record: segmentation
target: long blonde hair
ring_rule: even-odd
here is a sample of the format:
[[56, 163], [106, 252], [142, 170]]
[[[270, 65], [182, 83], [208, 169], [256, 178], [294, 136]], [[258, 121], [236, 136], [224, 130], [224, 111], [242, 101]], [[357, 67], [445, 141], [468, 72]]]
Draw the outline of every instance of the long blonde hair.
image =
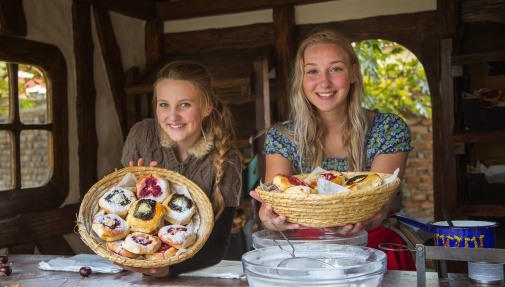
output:
[[[364, 151], [364, 143], [369, 124], [367, 118], [366, 110], [362, 108], [363, 86], [363, 80], [358, 57], [349, 41], [342, 35], [330, 30], [323, 30], [314, 32], [301, 42], [296, 55], [291, 87], [291, 95], [290, 99], [291, 109], [289, 118], [295, 129], [291, 132], [278, 125], [283, 133], [293, 140], [300, 155], [300, 167], [302, 172], [309, 172], [322, 163], [324, 152], [323, 139], [328, 132], [315, 108], [309, 101], [303, 92], [304, 62], [304, 54], [307, 48], [316, 44], [328, 43], [340, 46], [345, 52], [351, 65], [356, 64], [357, 68], [354, 74], [356, 80], [351, 85], [348, 95], [348, 109], [339, 128], [342, 134], [344, 153], [347, 158], [350, 171], [360, 171], [366, 169], [366, 157]], [[303, 170], [302, 157], [310, 166], [311, 170]]]
[[[202, 123], [203, 135], [213, 135], [214, 151], [214, 155], [213, 164], [216, 176], [215, 179], [215, 189], [212, 195], [212, 204], [216, 220], [224, 210], [225, 205], [223, 196], [219, 186], [224, 172], [229, 161], [229, 153], [232, 149], [232, 143], [234, 139], [234, 131], [232, 117], [230, 110], [219, 98], [214, 86], [212, 75], [206, 67], [200, 64], [190, 61], [184, 61], [180, 60], [169, 63], [159, 72], [154, 87], [160, 81], [167, 79], [189, 81], [199, 91], [200, 99], [202, 106], [202, 113], [210, 108], [212, 109], [210, 115], [204, 118]], [[156, 111], [157, 100], [155, 92], [153, 99], [153, 110]]]

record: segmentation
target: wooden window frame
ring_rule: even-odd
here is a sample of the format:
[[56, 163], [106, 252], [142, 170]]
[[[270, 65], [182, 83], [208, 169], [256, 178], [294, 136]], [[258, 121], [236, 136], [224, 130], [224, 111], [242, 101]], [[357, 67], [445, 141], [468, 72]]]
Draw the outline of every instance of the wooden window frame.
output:
[[[37, 65], [45, 74], [46, 78], [49, 115], [47, 128], [52, 134], [53, 150], [49, 151], [53, 156], [49, 160], [53, 170], [48, 183], [40, 187], [20, 188], [20, 179], [16, 180], [14, 189], [0, 191], [0, 217], [4, 218], [25, 213], [43, 211], [58, 208], [64, 201], [68, 194], [69, 184], [69, 162], [68, 129], [67, 80], [67, 73], [65, 60], [60, 50], [55, 46], [39, 42], [4, 35], [0, 35], [0, 60], [15, 63]], [[0, 130], [14, 131], [18, 132], [27, 129], [27, 125], [16, 123], [0, 125]], [[12, 170], [19, 176], [20, 170]], [[20, 169], [19, 162], [14, 169]]]

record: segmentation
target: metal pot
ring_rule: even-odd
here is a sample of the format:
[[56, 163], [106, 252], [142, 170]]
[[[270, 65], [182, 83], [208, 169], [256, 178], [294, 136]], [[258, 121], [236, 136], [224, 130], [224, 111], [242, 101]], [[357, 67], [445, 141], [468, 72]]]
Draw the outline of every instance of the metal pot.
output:
[[496, 232], [498, 225], [498, 223], [491, 221], [463, 220], [452, 220], [454, 227], [450, 227], [447, 221], [441, 221], [425, 224], [399, 215], [395, 215], [394, 218], [405, 224], [416, 227], [433, 234], [435, 246], [453, 247], [472, 248], [496, 248]]

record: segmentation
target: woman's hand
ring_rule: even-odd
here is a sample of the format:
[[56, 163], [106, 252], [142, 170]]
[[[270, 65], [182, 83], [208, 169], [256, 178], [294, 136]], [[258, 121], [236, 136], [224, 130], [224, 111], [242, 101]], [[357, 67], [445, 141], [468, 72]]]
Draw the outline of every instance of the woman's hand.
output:
[[331, 232], [339, 233], [343, 235], [347, 235], [356, 233], [360, 231], [365, 230], [365, 227], [370, 223], [381, 219], [382, 217], [381, 213], [379, 212], [373, 216], [369, 219], [362, 222], [358, 222], [353, 224], [347, 224], [343, 226], [328, 227], [324, 229]]
[[164, 277], [168, 276], [169, 272], [169, 268], [168, 266], [164, 267], [152, 268], [142, 268], [138, 267], [126, 266], [121, 264], [115, 263], [117, 265], [126, 270], [134, 272], [141, 273], [144, 275], [156, 277]]
[[[140, 158], [137, 163], [138, 166], [144, 166], [144, 159], [142, 158]], [[155, 161], [151, 161], [149, 165], [149, 166], [154, 167], [156, 167], [158, 164], [159, 163]], [[134, 161], [130, 161], [129, 163], [129, 167], [134, 167], [135, 165]]]
[[282, 231], [289, 229], [298, 229], [302, 226], [299, 224], [291, 223], [287, 221], [285, 216], [279, 215], [273, 211], [272, 207], [266, 204], [253, 189], [250, 193], [251, 197], [252, 197], [262, 203], [259, 213], [260, 218], [263, 223], [265, 227], [271, 230]]

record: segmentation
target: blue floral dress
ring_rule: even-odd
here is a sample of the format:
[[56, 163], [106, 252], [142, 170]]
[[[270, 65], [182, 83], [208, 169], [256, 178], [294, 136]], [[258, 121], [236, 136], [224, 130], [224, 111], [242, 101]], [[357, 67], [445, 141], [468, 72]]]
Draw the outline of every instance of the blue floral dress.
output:
[[[408, 152], [412, 150], [410, 129], [402, 118], [394, 114], [376, 112], [372, 118], [372, 122], [368, 130], [365, 141], [366, 165], [366, 170], [369, 171], [374, 158], [380, 154], [391, 154], [400, 151]], [[310, 163], [303, 160], [300, 163], [300, 155], [296, 149], [295, 145], [274, 126], [268, 132], [266, 138], [266, 147], [263, 153], [264, 155], [271, 154], [279, 154], [291, 161], [293, 164], [294, 174], [311, 173]], [[343, 172], [348, 171], [348, 163], [347, 158], [323, 158], [320, 167], [326, 170], [334, 170]], [[284, 125], [288, 130], [293, 130], [293, 124], [289, 122]]]

